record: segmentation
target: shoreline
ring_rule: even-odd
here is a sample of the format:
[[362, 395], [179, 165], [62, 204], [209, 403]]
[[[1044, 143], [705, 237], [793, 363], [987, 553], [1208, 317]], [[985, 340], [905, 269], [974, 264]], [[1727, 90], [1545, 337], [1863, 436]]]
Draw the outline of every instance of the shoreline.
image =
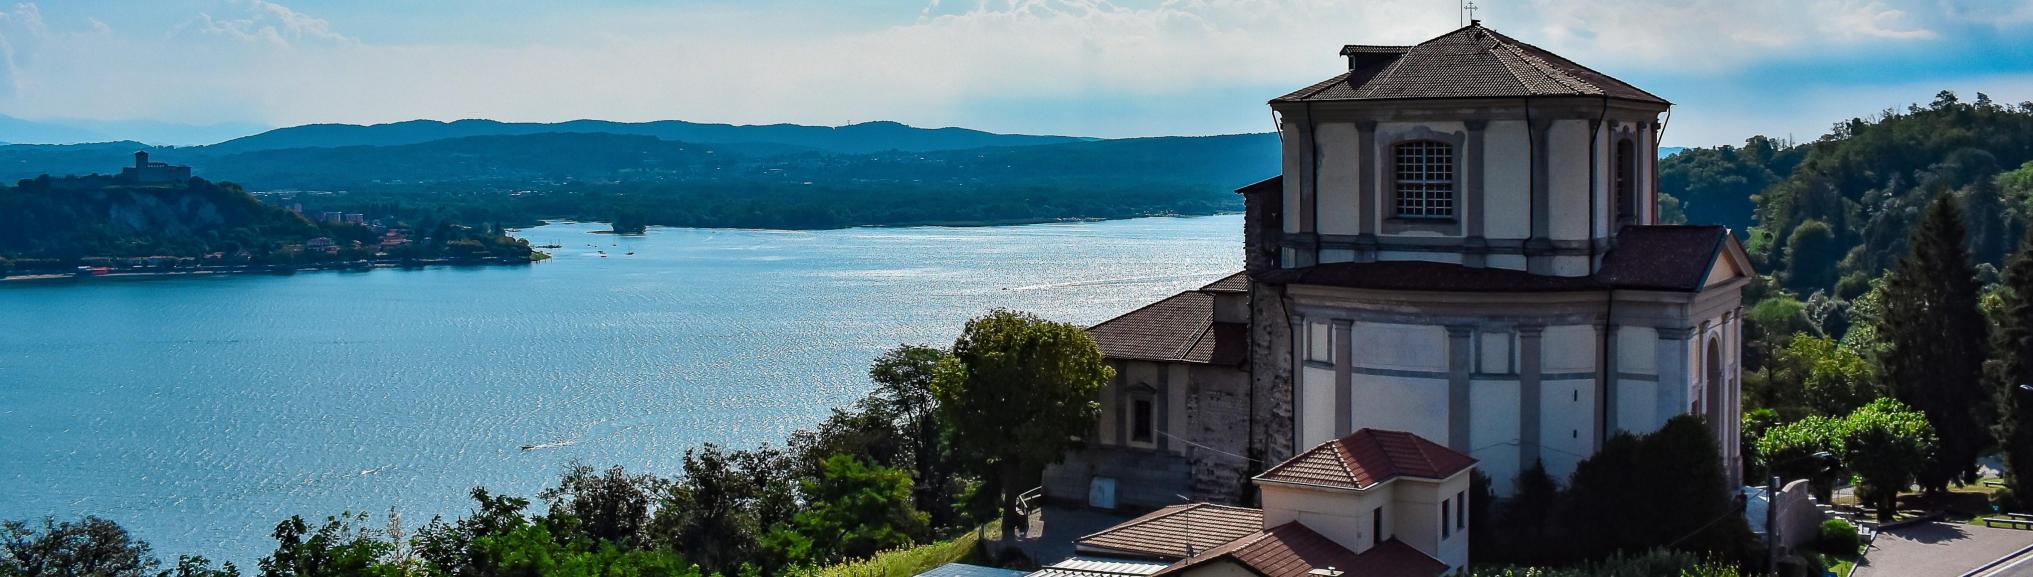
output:
[[285, 276], [301, 273], [324, 272], [366, 272], [379, 269], [418, 269], [441, 267], [524, 266], [547, 259], [547, 257], [524, 262], [475, 261], [453, 261], [449, 259], [437, 259], [407, 263], [392, 261], [370, 261], [364, 266], [356, 264], [332, 265], [311, 265], [294, 268], [277, 269], [264, 267], [224, 267], [162, 270], [120, 271], [96, 275], [85, 275], [57, 273], [41, 273], [0, 276], [0, 283], [50, 283], [67, 280], [79, 281], [98, 280], [134, 280], [179, 277], [225, 276], [261, 274]]

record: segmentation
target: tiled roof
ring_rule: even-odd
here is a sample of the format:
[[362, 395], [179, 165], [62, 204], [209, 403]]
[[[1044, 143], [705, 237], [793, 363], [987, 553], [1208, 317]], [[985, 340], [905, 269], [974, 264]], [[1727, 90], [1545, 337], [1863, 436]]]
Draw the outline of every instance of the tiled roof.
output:
[[1332, 567], [1344, 577], [1434, 577], [1447, 570], [1447, 565], [1396, 539], [1389, 540], [1358, 555], [1299, 523], [1293, 522], [1247, 536], [1198, 556], [1175, 563], [1156, 575], [1169, 575], [1215, 560], [1225, 559], [1241, 564], [1263, 577], [1311, 577], [1312, 570]]
[[1262, 192], [1277, 191], [1281, 190], [1282, 184], [1282, 175], [1274, 176], [1246, 185], [1235, 190], [1234, 192], [1247, 195]]
[[1085, 551], [1143, 556], [1162, 559], [1184, 558], [1189, 541], [1196, 552], [1207, 551], [1263, 530], [1263, 513], [1258, 509], [1201, 503], [1169, 506], [1076, 540], [1077, 549]]
[[1240, 292], [1248, 292], [1248, 276], [1242, 272], [1238, 272], [1213, 282], [1198, 289], [1203, 292], [1225, 292], [1229, 293]]
[[1697, 291], [1703, 288], [1708, 272], [1721, 254], [1730, 233], [1724, 226], [1675, 226], [1653, 225], [1626, 227], [1620, 231], [1615, 248], [1605, 255], [1597, 276], [1603, 283], [1622, 288], [1686, 291]]
[[1162, 570], [1169, 565], [1169, 561], [1155, 561], [1075, 556], [1044, 567], [1038, 573], [1034, 573], [1029, 577], [1100, 577], [1130, 575], [1140, 576], [1153, 574]]
[[1214, 322], [1214, 295], [1208, 292], [1188, 291], [1135, 310], [1089, 328], [1088, 332], [1096, 341], [1105, 357], [1116, 359], [1227, 365], [1240, 365], [1245, 355], [1247, 332], [1242, 324]]
[[1408, 432], [1363, 429], [1341, 438], [1323, 443], [1257, 476], [1257, 480], [1351, 489], [1365, 489], [1398, 477], [1442, 479], [1463, 471], [1475, 463], [1473, 458]]
[[1537, 47], [1512, 39], [1475, 23], [1394, 54], [1401, 47], [1355, 46], [1344, 47], [1343, 54], [1359, 54], [1355, 70], [1276, 99], [1272, 102], [1546, 96], [1602, 96], [1660, 104], [1668, 103], [1659, 97]]
[[959, 563], [947, 563], [918, 574], [916, 577], [1022, 577], [1028, 573], [1024, 571]]

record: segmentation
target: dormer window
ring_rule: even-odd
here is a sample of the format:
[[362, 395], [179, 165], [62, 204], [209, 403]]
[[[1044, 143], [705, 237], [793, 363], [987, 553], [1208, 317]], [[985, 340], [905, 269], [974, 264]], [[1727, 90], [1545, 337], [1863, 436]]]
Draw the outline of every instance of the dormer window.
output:
[[1454, 217], [1456, 192], [1454, 147], [1450, 143], [1428, 140], [1416, 140], [1394, 145], [1396, 208], [1396, 217], [1412, 219], [1450, 219]]

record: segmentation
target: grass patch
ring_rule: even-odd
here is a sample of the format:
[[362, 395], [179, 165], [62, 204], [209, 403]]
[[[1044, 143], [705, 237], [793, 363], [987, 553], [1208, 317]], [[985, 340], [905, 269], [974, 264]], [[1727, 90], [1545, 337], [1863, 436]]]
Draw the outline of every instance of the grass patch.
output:
[[985, 524], [978, 530], [966, 531], [952, 538], [924, 545], [881, 552], [868, 559], [829, 566], [789, 572], [799, 577], [910, 577], [942, 565], [955, 562], [980, 562], [983, 555], [979, 536], [997, 534], [1000, 530], [1000, 521]]

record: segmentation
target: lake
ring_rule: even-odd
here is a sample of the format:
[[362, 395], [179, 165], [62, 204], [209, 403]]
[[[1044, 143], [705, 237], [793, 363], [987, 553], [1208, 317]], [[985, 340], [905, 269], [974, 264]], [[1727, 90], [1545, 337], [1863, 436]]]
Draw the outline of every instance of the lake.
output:
[[118, 521], [154, 546], [159, 557], [198, 553], [253, 569], [253, 560], [271, 551], [274, 523], [294, 513], [313, 519], [350, 510], [384, 515], [394, 506], [411, 526], [469, 512], [469, 487], [533, 497], [570, 461], [674, 476], [685, 450], [707, 442], [743, 447], [781, 440], [866, 393], [868, 361], [896, 343], [949, 344], [967, 319], [997, 307], [1030, 311], [1055, 320], [1089, 325], [1241, 269], [1241, 216], [1227, 215], [1001, 227], [861, 229], [810, 232], [655, 228], [639, 238], [594, 234], [605, 225], [561, 223], [521, 231], [533, 244], [559, 244], [553, 259], [528, 266], [139, 279], [0, 283], [0, 520], [96, 515]]

